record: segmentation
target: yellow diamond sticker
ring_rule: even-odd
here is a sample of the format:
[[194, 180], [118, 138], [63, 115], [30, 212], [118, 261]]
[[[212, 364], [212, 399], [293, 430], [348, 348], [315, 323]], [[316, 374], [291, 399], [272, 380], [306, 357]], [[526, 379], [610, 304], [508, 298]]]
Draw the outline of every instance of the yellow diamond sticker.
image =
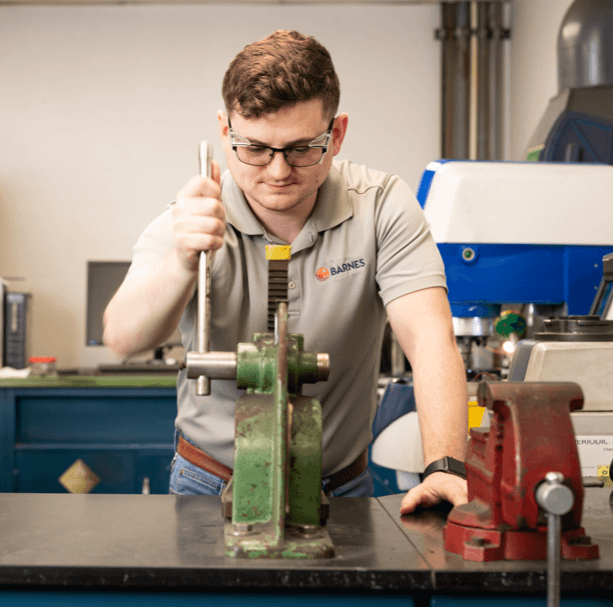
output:
[[266, 245], [266, 259], [270, 261], [271, 260], [289, 260], [291, 256], [291, 246], [287, 245]]
[[58, 479], [64, 488], [71, 493], [89, 493], [94, 487], [100, 483], [100, 479], [81, 459], [77, 459]]

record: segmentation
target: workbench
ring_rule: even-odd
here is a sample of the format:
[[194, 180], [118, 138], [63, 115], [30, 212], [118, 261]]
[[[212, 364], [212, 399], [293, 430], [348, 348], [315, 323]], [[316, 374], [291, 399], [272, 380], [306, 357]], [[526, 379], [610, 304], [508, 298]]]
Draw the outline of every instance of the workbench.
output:
[[139, 376], [101, 376], [31, 377], [24, 379], [0, 379], [0, 492], [53, 493], [67, 491], [58, 478], [79, 459], [94, 473], [100, 482], [91, 490], [96, 493], [141, 493], [144, 487], [152, 493], [167, 494], [170, 464], [174, 453], [173, 441], [176, 412], [176, 376]]
[[[92, 489], [92, 493], [141, 493], [147, 478], [150, 494], [168, 494], [169, 471], [174, 451], [173, 441], [176, 412], [176, 375], [142, 375], [130, 374], [122, 376], [102, 375], [82, 375], [51, 377], [31, 377], [23, 379], [0, 379], [0, 492], [59, 493], [67, 492], [57, 479], [79, 458], [100, 478], [100, 483]], [[397, 491], [395, 472], [369, 462], [375, 488], [375, 495], [385, 495]]]
[[[224, 556], [223, 523], [219, 496], [0, 494], [0, 605], [60, 605], [64, 607], [74, 605], [234, 605], [244, 600], [248, 605], [311, 604], [415, 605], [420, 606], [475, 605], [496, 600], [498, 605], [545, 605], [546, 561], [475, 563], [443, 549], [442, 529], [447, 515], [441, 510], [424, 510], [408, 517], [398, 515], [402, 494], [376, 498], [331, 498], [328, 528], [338, 555], [332, 559], [310, 560], [237, 559]], [[587, 488], [583, 522], [587, 532], [600, 546], [600, 560], [563, 562], [561, 577], [562, 604], [601, 605], [607, 602], [613, 588], [613, 517], [609, 503], [610, 488]]]

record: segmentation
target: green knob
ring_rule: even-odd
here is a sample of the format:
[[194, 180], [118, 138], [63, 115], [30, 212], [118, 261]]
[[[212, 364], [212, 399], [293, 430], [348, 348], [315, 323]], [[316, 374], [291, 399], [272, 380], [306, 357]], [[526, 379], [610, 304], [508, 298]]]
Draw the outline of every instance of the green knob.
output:
[[509, 337], [512, 333], [516, 333], [519, 337], [523, 336], [526, 330], [526, 319], [518, 312], [509, 310], [502, 313], [495, 321], [495, 331], [502, 337]]

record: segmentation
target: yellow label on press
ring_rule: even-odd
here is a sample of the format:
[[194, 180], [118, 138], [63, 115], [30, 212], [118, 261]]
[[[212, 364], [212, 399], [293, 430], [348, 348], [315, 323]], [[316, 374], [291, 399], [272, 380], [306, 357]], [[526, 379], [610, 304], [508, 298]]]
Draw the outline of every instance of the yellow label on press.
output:
[[478, 405], [477, 401], [470, 400], [468, 403], [468, 429], [470, 434], [470, 428], [476, 427], [480, 427], [482, 423], [483, 418], [486, 408]]
[[287, 245], [266, 245], [266, 260], [289, 260], [291, 256], [291, 246]]
[[597, 478], [604, 478], [605, 483], [605, 487], [613, 486], [613, 482], [611, 480], [609, 476], [609, 465], [597, 465]]

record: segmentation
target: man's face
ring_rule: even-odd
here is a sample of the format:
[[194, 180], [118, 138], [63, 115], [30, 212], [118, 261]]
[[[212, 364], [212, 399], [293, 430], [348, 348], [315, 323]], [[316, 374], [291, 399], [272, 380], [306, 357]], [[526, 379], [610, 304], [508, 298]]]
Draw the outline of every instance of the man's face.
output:
[[[252, 166], [241, 162], [232, 148], [226, 113], [220, 112], [219, 117], [221, 137], [230, 171], [256, 215], [275, 213], [303, 215], [310, 214], [316, 200], [318, 190], [328, 175], [334, 157], [340, 150], [347, 119], [336, 118], [333, 130], [333, 137], [321, 163], [307, 167], [291, 167], [282, 153], [276, 153], [267, 166]], [[313, 99], [254, 119], [246, 119], [235, 112], [230, 116], [233, 129], [252, 143], [277, 148], [282, 148], [305, 145], [326, 131], [331, 121], [323, 112], [323, 102], [319, 99]]]

